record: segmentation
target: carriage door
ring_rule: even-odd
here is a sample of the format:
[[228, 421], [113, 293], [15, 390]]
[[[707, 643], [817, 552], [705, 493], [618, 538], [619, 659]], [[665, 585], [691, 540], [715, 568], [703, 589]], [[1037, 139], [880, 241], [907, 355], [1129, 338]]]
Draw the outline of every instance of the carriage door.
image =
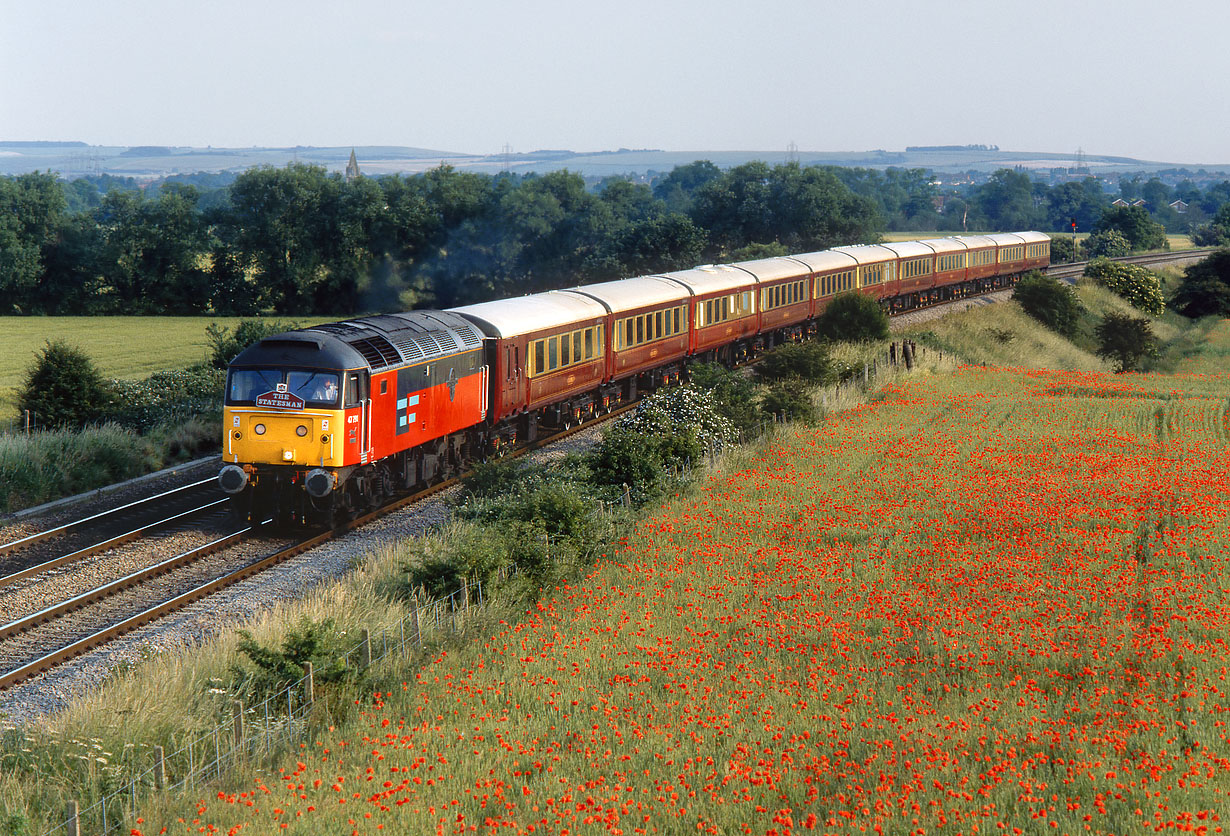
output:
[[501, 414], [505, 415], [516, 409], [520, 402], [520, 390], [525, 378], [524, 370], [522, 366], [522, 354], [521, 347], [513, 345], [506, 341], [503, 347], [504, 355], [501, 359], [503, 366], [503, 385], [501, 395]]

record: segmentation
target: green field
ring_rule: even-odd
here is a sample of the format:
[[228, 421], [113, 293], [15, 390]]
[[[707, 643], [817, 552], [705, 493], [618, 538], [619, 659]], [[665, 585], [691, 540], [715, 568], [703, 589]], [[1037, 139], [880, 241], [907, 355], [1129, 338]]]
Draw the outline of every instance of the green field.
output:
[[[209, 359], [209, 349], [205, 328], [212, 323], [231, 329], [242, 319], [222, 317], [0, 317], [0, 420], [9, 417], [15, 407], [17, 390], [22, 384], [27, 370], [47, 341], [61, 339], [81, 349], [91, 357], [105, 378], [139, 379], [161, 370], [188, 366]], [[295, 320], [304, 324], [331, 321], [327, 316]]]

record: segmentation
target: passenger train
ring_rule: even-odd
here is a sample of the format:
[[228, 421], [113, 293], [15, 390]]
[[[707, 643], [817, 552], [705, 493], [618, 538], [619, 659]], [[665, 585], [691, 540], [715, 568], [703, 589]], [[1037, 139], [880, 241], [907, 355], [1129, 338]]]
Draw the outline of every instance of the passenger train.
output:
[[630, 278], [454, 308], [369, 316], [265, 337], [230, 363], [224, 407], [223, 465], [218, 480], [241, 516], [257, 521], [272, 518], [282, 524], [327, 524], [369, 508], [395, 492], [437, 482], [461, 471], [468, 463], [536, 438], [540, 430], [562, 430], [637, 398], [640, 393], [685, 379], [689, 365], [700, 361], [738, 364], [775, 345], [812, 336], [818, 316], [838, 293], [854, 291], [872, 296], [893, 313], [1011, 286], [1024, 272], [1049, 265], [1049, 236], [1035, 231], [857, 246]]

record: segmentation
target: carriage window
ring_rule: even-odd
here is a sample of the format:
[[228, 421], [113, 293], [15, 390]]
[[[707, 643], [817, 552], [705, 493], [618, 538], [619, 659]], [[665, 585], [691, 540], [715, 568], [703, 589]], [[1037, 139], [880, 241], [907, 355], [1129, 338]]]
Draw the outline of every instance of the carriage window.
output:
[[553, 370], [559, 366], [558, 345], [558, 338], [553, 337], [548, 340], [548, 359], [547, 370]]

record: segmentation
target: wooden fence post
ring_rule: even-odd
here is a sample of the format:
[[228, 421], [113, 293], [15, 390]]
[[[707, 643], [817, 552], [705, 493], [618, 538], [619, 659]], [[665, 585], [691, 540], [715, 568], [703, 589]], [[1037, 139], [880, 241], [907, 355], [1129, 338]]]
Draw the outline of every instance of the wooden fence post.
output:
[[371, 653], [370, 634], [367, 628], [361, 629], [360, 656], [360, 667], [365, 670], [370, 667], [372, 658]]
[[66, 816], [66, 828], [67, 836], [80, 836], [79, 803], [75, 800], [71, 800], [67, 803]]
[[309, 661], [304, 664], [304, 700], [306, 704], [310, 706], [314, 701], [314, 668], [313, 663]]
[[166, 764], [164, 747], [159, 745], [154, 747], [154, 778], [156, 788], [160, 790], [166, 788]]
[[421, 630], [419, 609], [417, 597], [412, 599], [412, 630], [415, 647], [422, 648], [422, 637]]
[[244, 705], [242, 701], [237, 700], [233, 702], [232, 727], [234, 748], [239, 749], [244, 745]]

